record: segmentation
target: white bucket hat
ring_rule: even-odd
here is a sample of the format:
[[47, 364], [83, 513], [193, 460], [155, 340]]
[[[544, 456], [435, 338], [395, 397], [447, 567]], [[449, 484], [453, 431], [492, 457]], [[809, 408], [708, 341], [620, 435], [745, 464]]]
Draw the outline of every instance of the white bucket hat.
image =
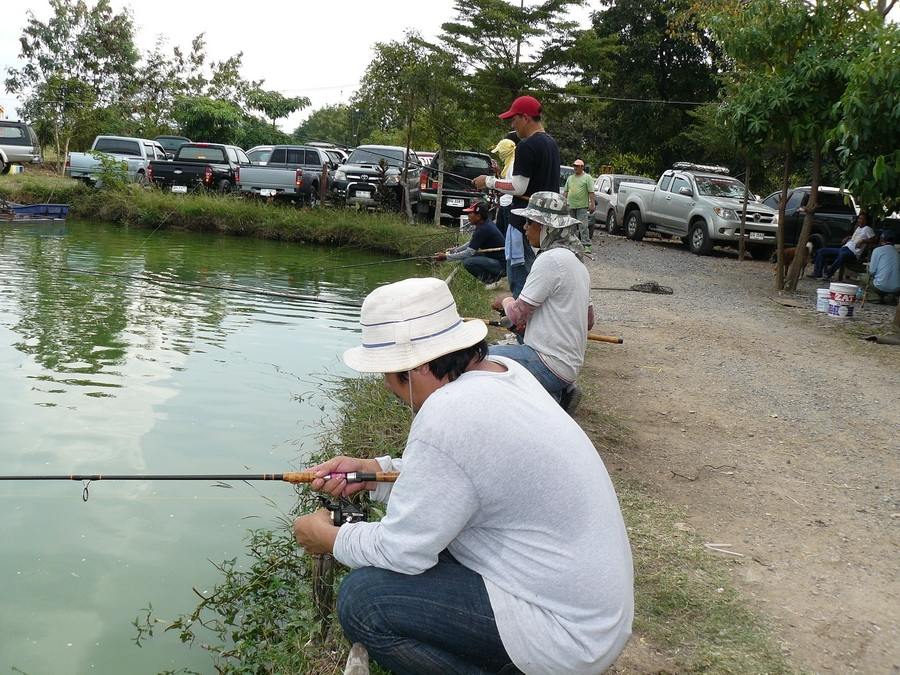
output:
[[474, 345], [486, 337], [487, 327], [483, 321], [464, 321], [460, 318], [452, 295], [445, 281], [433, 278], [411, 278], [374, 289], [364, 300], [361, 311], [362, 345], [344, 351], [343, 360], [346, 365], [360, 372], [377, 373], [404, 372], [447, 354]]
[[570, 217], [566, 200], [558, 193], [550, 191], [540, 191], [531, 195], [527, 207], [523, 209], [512, 209], [512, 213], [552, 228], [562, 228], [580, 224], [576, 218]]

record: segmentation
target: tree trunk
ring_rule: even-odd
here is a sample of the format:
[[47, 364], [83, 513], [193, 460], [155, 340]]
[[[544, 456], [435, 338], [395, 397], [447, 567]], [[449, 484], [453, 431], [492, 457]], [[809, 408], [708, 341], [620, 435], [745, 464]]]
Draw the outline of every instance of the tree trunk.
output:
[[57, 157], [57, 173], [62, 176], [64, 173], [65, 162], [68, 157], [69, 148], [71, 137], [67, 137], [65, 140], [65, 143], [62, 157]]
[[[821, 179], [821, 170], [822, 156], [821, 141], [817, 139], [813, 151], [812, 174], [810, 196], [807, 206], [801, 231], [796, 246], [796, 250], [800, 251], [804, 249], [811, 233], [813, 225], [814, 216], [818, 206], [818, 190]], [[797, 254], [794, 258], [788, 272], [786, 283], [786, 290], [795, 291], [798, 282], [804, 256]]]
[[900, 334], [900, 302], [898, 302], [897, 309], [895, 312], [895, 318], [894, 316], [893, 326], [894, 332]]
[[409, 163], [409, 158], [411, 142], [412, 124], [412, 115], [411, 111], [407, 118], [407, 124], [406, 145], [404, 163], [404, 167], [402, 176], [403, 184], [403, 196], [408, 222], [411, 225], [415, 222], [410, 201], [410, 194], [408, 181]]
[[749, 189], [750, 171], [749, 161], [746, 166], [745, 177], [745, 187], [744, 191], [741, 215], [740, 235], [739, 246], [739, 262], [743, 261], [745, 257], [746, 247], [746, 242], [745, 238], [746, 234], [746, 214]]
[[776, 275], [776, 291], [783, 291], [785, 281], [784, 268], [784, 230], [783, 226], [785, 215], [786, 204], [789, 187], [793, 156], [790, 139], [785, 143], [784, 169], [781, 198], [779, 202], [778, 217], [778, 226], [776, 232], [776, 239], [777, 253], [776, 260], [777, 264]]
[[438, 184], [437, 188], [434, 221], [434, 225], [438, 226], [440, 223], [443, 195], [444, 171], [445, 161], [444, 163], [445, 149], [441, 146], [438, 151]]

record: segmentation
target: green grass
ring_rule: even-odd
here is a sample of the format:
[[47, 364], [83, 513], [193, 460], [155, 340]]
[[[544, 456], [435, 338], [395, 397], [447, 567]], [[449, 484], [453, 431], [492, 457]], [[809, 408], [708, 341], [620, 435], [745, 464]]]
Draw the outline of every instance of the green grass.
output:
[[67, 178], [23, 174], [0, 177], [0, 196], [12, 201], [29, 202], [55, 201], [70, 204], [72, 217], [144, 227], [183, 229], [327, 245], [356, 246], [403, 256], [430, 255], [456, 242], [456, 233], [453, 229], [428, 225], [409, 225], [399, 214], [359, 211], [354, 209], [322, 208], [311, 209], [240, 198], [234, 195], [202, 194], [174, 195], [162, 191], [131, 186], [121, 191], [96, 190]]

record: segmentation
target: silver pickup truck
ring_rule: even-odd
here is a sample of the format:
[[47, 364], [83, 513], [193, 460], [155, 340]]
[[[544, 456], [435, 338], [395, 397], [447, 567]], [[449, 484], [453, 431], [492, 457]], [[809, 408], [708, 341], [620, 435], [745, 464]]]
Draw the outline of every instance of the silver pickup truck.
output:
[[[623, 224], [629, 238], [640, 241], [649, 230], [667, 236], [679, 237], [697, 255], [708, 255], [715, 245], [736, 245], [740, 239], [740, 226], [744, 185], [739, 181], [727, 175], [727, 169], [686, 163], [676, 163], [671, 170], [665, 171], [656, 185], [622, 182], [619, 187], [616, 210], [619, 222]], [[748, 249], [755, 258], [770, 255], [776, 244], [777, 212], [758, 201], [751, 193], [748, 199], [745, 229], [745, 237]]]
[[262, 196], [307, 201], [314, 201], [318, 198], [323, 168], [328, 172], [329, 182], [336, 165], [325, 149], [320, 147], [297, 145], [277, 145], [272, 147], [271, 152], [265, 165], [242, 166], [239, 173], [238, 186], [241, 192]]
[[165, 151], [158, 141], [129, 137], [106, 136], [96, 136], [90, 152], [72, 152], [68, 155], [65, 168], [65, 175], [93, 184], [97, 183], [100, 170], [100, 161], [90, 153], [100, 152], [127, 164], [127, 171], [129, 179], [142, 184], [147, 180], [147, 168], [150, 161], [168, 159]]

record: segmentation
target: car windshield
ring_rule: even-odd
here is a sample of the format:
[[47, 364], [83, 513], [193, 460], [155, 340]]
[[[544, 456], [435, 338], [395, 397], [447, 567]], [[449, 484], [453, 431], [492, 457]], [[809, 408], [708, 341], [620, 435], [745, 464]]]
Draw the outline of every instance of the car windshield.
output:
[[217, 162], [225, 162], [225, 156], [223, 150], [218, 148], [203, 146], [182, 146], [178, 151], [177, 159], [182, 160], [201, 160]]
[[188, 142], [190, 142], [183, 139], [167, 138], [159, 138], [158, 141], [163, 147], [166, 151], [175, 151], [182, 145]]
[[383, 159], [389, 166], [398, 167], [402, 167], [404, 154], [403, 149], [383, 148], [356, 148], [348, 160], [348, 164], [378, 164]]
[[477, 169], [485, 173], [491, 172], [490, 158], [486, 156], [474, 154], [452, 153], [448, 153], [448, 157], [450, 168], [460, 168]]
[[130, 141], [122, 139], [102, 138], [96, 142], [93, 150], [113, 154], [119, 154], [140, 157], [142, 156], [140, 145], [137, 141]]
[[735, 179], [722, 176], [694, 176], [700, 195], [714, 197], [742, 199], [744, 195], [745, 187], [741, 182]]

